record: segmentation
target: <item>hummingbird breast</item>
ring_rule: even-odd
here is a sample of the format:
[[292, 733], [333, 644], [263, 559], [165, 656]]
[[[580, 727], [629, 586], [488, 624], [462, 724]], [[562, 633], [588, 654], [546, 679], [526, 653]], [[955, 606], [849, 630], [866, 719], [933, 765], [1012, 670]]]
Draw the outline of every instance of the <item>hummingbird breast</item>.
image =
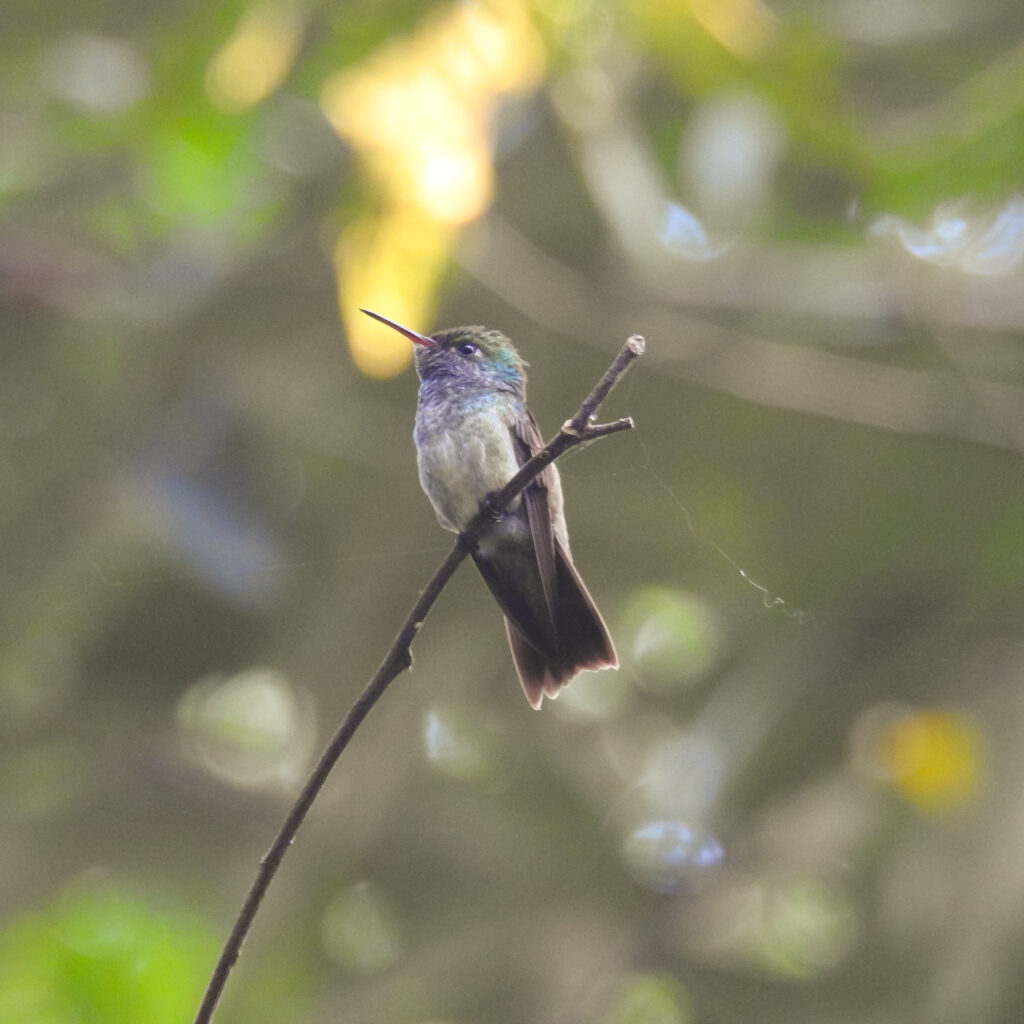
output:
[[515, 412], [513, 396], [491, 394], [476, 397], [458, 396], [439, 401], [420, 402], [416, 416], [415, 437], [420, 481], [442, 526], [457, 533], [463, 530], [478, 511], [481, 500], [504, 485], [519, 469], [511, 429]]

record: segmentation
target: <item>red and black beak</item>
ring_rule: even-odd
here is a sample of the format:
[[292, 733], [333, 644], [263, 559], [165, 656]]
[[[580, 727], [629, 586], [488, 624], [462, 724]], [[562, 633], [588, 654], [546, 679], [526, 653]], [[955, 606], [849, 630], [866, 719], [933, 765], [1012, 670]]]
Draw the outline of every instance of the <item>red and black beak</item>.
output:
[[436, 342], [429, 337], [419, 333], [379, 314], [366, 309], [361, 309], [360, 311], [392, 328], [416, 344], [426, 346], [435, 346]]

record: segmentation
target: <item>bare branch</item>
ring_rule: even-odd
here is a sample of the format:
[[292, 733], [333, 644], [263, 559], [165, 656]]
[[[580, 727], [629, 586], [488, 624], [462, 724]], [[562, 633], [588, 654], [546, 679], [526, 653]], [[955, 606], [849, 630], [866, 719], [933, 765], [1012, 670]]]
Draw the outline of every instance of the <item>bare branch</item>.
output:
[[646, 345], [644, 338], [639, 335], [633, 335], [627, 341], [612, 364], [584, 402], [567, 427], [563, 427], [563, 431], [580, 434], [589, 426], [599, 407], [635, 359], [644, 353]]
[[[354, 703], [309, 776], [267, 853], [261, 860], [257, 873], [223, 948], [195, 1017], [194, 1024], [209, 1024], [263, 898], [312, 805], [354, 733], [394, 679], [412, 664], [411, 646], [431, 607], [468, 553], [470, 543], [486, 526], [490, 519], [482, 510], [472, 521], [421, 592], [374, 676]], [[603, 401], [645, 347], [644, 339], [635, 334], [628, 341], [576, 414], [548, 444], [530, 460], [488, 503], [488, 513], [502, 509], [531, 482], [544, 468], [569, 449], [595, 439], [633, 427], [632, 419], [622, 419], [601, 426], [589, 423]]]
[[[880, 337], [893, 310], [917, 308], [919, 299], [904, 291], [896, 275], [880, 275], [874, 253], [854, 254], [815, 247], [793, 255], [777, 246], [766, 252], [743, 246], [715, 276], [706, 276], [690, 263], [684, 276], [675, 262], [644, 263], [644, 319], [671, 334], [676, 343], [659, 347], [656, 368], [660, 373], [765, 406], [801, 412], [901, 433], [948, 436], [1019, 451], [1024, 450], [1024, 388], [992, 378], [977, 356], [999, 337], [1012, 338], [1022, 320], [1024, 290], [1004, 287], [1001, 278], [961, 280], [956, 302], [930, 303], [926, 316], [940, 330], [981, 332], [987, 343], [981, 347], [972, 333], [957, 342], [973, 359], [956, 368], [922, 369], [878, 361], [819, 346], [778, 341], [717, 322], [715, 316], [695, 315], [692, 310], [764, 309], [799, 316], [830, 315], [860, 339], [864, 320], [875, 320]], [[490, 244], [468, 248], [463, 254], [465, 269], [496, 295], [550, 329], [592, 343], [631, 311], [607, 289], [594, 288], [583, 276], [545, 252], [492, 212], [485, 222]], [[779, 282], [803, 282], [797, 293]], [[797, 294], [800, 308], [787, 304]]]

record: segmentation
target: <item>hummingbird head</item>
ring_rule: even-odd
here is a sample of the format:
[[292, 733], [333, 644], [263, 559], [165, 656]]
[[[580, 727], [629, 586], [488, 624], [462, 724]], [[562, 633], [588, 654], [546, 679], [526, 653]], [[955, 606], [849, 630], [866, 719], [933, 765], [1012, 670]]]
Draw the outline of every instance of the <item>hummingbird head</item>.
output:
[[443, 380], [454, 386], [476, 391], [509, 391], [521, 395], [525, 386], [525, 364], [507, 337], [498, 331], [479, 326], [458, 327], [439, 332], [433, 336], [425, 336], [364, 308], [364, 313], [388, 325], [411, 340], [417, 347], [415, 351], [417, 371], [422, 381]]

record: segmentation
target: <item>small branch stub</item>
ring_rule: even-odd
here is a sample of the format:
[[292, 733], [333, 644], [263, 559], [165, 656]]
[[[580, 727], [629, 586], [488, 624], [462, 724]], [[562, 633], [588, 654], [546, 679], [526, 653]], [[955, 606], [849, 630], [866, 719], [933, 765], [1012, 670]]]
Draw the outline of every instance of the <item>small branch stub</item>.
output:
[[592, 440], [634, 428], [635, 424], [632, 418], [628, 417], [604, 424], [593, 424], [587, 426], [582, 436], [584, 440]]

